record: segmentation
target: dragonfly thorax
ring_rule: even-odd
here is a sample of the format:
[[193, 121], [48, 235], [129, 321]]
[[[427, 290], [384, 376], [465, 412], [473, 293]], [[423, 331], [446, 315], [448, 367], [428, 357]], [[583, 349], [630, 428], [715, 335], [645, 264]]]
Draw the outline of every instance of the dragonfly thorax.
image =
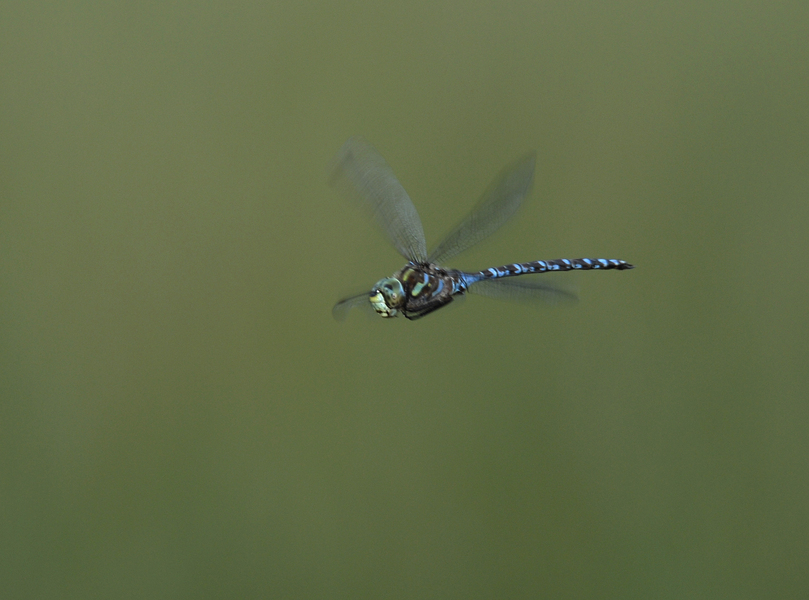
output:
[[383, 317], [388, 318], [402, 314], [410, 319], [417, 318], [452, 301], [452, 296], [466, 291], [466, 285], [460, 272], [445, 270], [432, 264], [411, 262], [392, 276], [379, 281], [370, 292], [369, 299], [374, 310]]

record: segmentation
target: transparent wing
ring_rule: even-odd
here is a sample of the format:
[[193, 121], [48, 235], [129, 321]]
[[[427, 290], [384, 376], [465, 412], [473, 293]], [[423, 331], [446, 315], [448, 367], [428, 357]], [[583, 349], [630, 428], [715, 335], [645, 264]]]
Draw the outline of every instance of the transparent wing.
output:
[[484, 194], [478, 204], [465, 219], [460, 222], [429, 255], [428, 262], [442, 263], [467, 249], [492, 234], [499, 228], [516, 212], [532, 186], [536, 158], [536, 154], [532, 152], [511, 164], [505, 169]]
[[422, 224], [413, 203], [391, 169], [377, 151], [361, 137], [352, 137], [342, 146], [335, 160], [335, 166], [329, 182], [340, 188], [346, 193], [359, 199], [373, 215], [375, 220], [385, 233], [395, 248], [407, 259], [417, 262], [424, 262], [426, 258], [426, 245]]
[[518, 278], [504, 278], [488, 280], [483, 280], [473, 284], [469, 288], [469, 292], [492, 298], [512, 301], [532, 303], [536, 302], [548, 305], [573, 304], [578, 301], [578, 297], [573, 288], [560, 286], [540, 280], [538, 275], [529, 275]]
[[366, 308], [372, 311], [373, 310], [369, 301], [369, 292], [365, 292], [360, 294], [350, 297], [341, 300], [335, 304], [332, 310], [332, 314], [335, 320], [339, 321], [343, 321], [351, 310], [355, 308]]

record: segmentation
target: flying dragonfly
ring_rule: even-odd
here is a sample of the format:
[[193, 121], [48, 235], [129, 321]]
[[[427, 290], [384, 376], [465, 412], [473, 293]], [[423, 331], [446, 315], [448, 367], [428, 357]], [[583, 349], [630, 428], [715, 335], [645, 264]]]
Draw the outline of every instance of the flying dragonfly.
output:
[[508, 167], [490, 187], [476, 207], [428, 254], [421, 220], [409, 196], [381, 155], [362, 137], [352, 137], [342, 146], [335, 160], [335, 167], [330, 181], [358, 198], [369, 210], [394, 247], [409, 262], [392, 276], [379, 280], [370, 291], [341, 300], [333, 308], [334, 317], [341, 320], [351, 308], [369, 302], [374, 311], [386, 319], [402, 315], [411, 320], [420, 318], [448, 304], [468, 291], [491, 297], [535, 300], [547, 302], [575, 299], [574, 294], [532, 277], [515, 281], [515, 277], [532, 274], [577, 270], [630, 270], [635, 266], [619, 259], [587, 258], [540, 260], [524, 263], [514, 263], [473, 272], [466, 272], [441, 266], [445, 261], [459, 254], [495, 232], [516, 212], [532, 186], [536, 158], [534, 152], [526, 155]]

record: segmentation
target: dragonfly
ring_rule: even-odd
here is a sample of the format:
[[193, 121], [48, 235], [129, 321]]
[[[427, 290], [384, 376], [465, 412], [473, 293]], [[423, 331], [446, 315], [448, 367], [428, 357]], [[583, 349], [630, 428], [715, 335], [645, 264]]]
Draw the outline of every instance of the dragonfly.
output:
[[574, 293], [533, 277], [514, 280], [518, 277], [551, 272], [581, 270], [629, 270], [635, 266], [619, 259], [585, 258], [543, 260], [492, 267], [475, 272], [467, 272], [442, 266], [447, 261], [494, 233], [517, 211], [532, 186], [536, 159], [535, 152], [524, 156], [505, 169], [484, 194], [477, 206], [428, 254], [421, 220], [411, 199], [388, 165], [375, 148], [362, 137], [351, 137], [338, 152], [330, 182], [356, 198], [366, 207], [394, 247], [407, 261], [404, 267], [389, 277], [382, 278], [367, 292], [340, 300], [333, 308], [335, 319], [342, 320], [350, 309], [369, 302], [374, 311], [382, 317], [391, 318], [401, 315], [410, 320], [416, 320], [441, 308], [468, 292], [475, 292], [485, 296], [517, 300], [536, 300], [547, 303], [577, 299]]

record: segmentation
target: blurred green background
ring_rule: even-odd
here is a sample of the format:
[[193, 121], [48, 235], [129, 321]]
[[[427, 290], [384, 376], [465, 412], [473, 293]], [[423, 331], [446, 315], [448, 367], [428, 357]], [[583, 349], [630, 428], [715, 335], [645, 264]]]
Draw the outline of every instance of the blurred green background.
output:
[[[809, 3], [793, 2], [363, 2], [104, 2], [67, 0], [0, 4], [0, 583], [4, 598], [809, 598], [809, 387], [806, 259], [809, 241]], [[363, 216], [325, 184], [330, 162], [344, 140], [361, 133], [385, 156], [414, 200], [433, 244], [465, 213], [504, 165], [532, 148], [539, 152], [534, 192], [516, 222], [451, 265], [471, 269], [543, 258], [605, 256], [638, 264], [634, 272], [578, 273], [581, 301], [573, 308], [536, 308], [475, 297], [416, 322], [331, 318], [332, 303], [397, 270], [403, 261]]]

